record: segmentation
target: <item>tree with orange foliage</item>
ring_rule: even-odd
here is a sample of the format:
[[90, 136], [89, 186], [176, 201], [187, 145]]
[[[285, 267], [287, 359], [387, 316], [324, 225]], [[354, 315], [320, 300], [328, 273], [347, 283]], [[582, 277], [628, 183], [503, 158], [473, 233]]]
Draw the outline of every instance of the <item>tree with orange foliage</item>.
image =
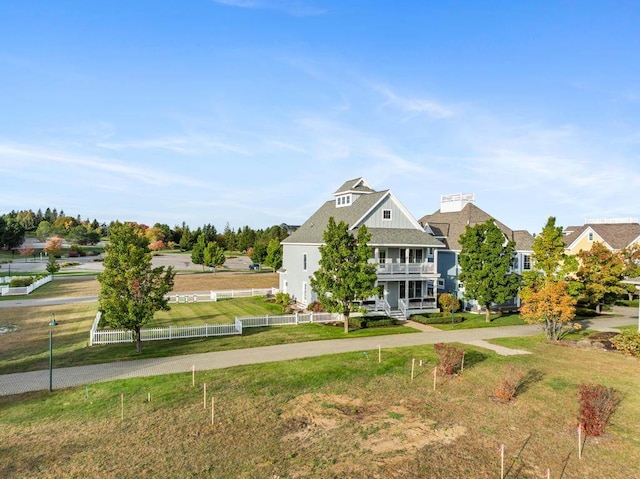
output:
[[585, 299], [590, 303], [596, 306], [596, 311], [600, 313], [602, 304], [611, 303], [618, 295], [626, 293], [621, 283], [624, 278], [625, 267], [622, 255], [618, 252], [613, 252], [602, 243], [595, 241], [589, 251], [580, 251], [577, 256], [581, 264], [576, 275], [583, 288], [582, 292]]
[[19, 252], [21, 256], [25, 258], [25, 262], [27, 262], [28, 258], [33, 255], [34, 251], [34, 248], [30, 245], [25, 243], [25, 245], [20, 248]]
[[51, 238], [47, 242], [44, 248], [44, 251], [51, 256], [59, 255], [62, 249], [63, 242], [62, 238], [58, 237], [59, 236], [55, 236]]
[[563, 280], [548, 280], [528, 286], [522, 289], [521, 296], [523, 303], [520, 309], [521, 317], [530, 324], [540, 324], [548, 340], [557, 341], [567, 330], [580, 329], [580, 324], [571, 323], [575, 316], [575, 307], [576, 301], [568, 292], [568, 283]]

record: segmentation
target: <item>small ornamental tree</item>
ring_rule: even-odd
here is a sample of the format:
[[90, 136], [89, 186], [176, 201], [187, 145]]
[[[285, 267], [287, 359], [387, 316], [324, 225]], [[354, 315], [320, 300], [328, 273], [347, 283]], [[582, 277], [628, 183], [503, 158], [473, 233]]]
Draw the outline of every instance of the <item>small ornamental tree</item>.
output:
[[580, 266], [576, 275], [583, 287], [583, 294], [585, 299], [590, 303], [596, 305], [596, 312], [601, 313], [601, 304], [612, 302], [618, 295], [626, 293], [620, 282], [624, 277], [624, 265], [622, 257], [619, 253], [610, 251], [603, 243], [598, 242], [594, 242], [590, 250], [586, 251], [580, 251], [577, 256], [580, 262]]
[[60, 270], [60, 265], [58, 264], [54, 255], [49, 255], [48, 260], [46, 267], [47, 272], [48, 272], [53, 276], [54, 274]]
[[336, 224], [334, 217], [330, 217], [326, 229], [323, 234], [324, 244], [319, 247], [320, 254], [319, 267], [310, 280], [311, 286], [318, 295], [318, 299], [328, 311], [342, 314], [344, 319], [344, 329], [347, 334], [349, 330], [349, 317], [355, 301], [365, 299], [374, 295], [378, 292], [375, 284], [377, 277], [375, 264], [369, 262], [371, 255], [371, 248], [367, 245], [371, 237], [364, 225], [358, 228], [356, 237], [350, 232], [347, 224], [343, 220]]
[[225, 262], [226, 259], [224, 254], [224, 250], [215, 242], [209, 242], [204, 251], [203, 258], [203, 262], [204, 266], [210, 267], [214, 268], [214, 272], [216, 271], [217, 267], [222, 266]]
[[97, 276], [101, 286], [99, 304], [105, 320], [109, 326], [116, 328], [124, 328], [133, 332], [137, 352], [141, 353], [142, 347], [140, 332], [142, 326], [152, 320], [156, 311], [170, 309], [166, 295], [173, 288], [175, 273], [172, 267], [152, 267], [151, 262], [152, 256], [148, 247], [148, 240], [141, 229], [129, 223], [122, 224], [116, 221], [110, 228], [109, 242], [105, 247], [104, 271]]
[[[635, 243], [621, 251], [624, 265], [624, 276], [627, 278], [636, 278], [640, 277], [640, 243]], [[636, 286], [631, 284], [627, 284], [623, 286], [625, 288], [629, 301], [633, 300], [633, 296], [637, 291]]]
[[28, 258], [34, 254], [34, 248], [28, 244], [26, 244], [20, 248], [19, 252], [21, 256], [25, 258], [25, 262], [26, 262]]
[[621, 401], [621, 394], [612, 388], [597, 384], [580, 384], [578, 389], [579, 413], [578, 421], [584, 428], [585, 434], [589, 436], [600, 436], [604, 434], [609, 419], [614, 412]]
[[527, 322], [533, 324], [540, 324], [548, 340], [558, 341], [563, 333], [572, 329], [580, 329], [580, 325], [571, 322], [575, 316], [575, 308], [576, 300], [567, 292], [568, 284], [564, 281], [555, 281], [551, 280], [525, 287], [521, 292], [521, 298], [523, 303], [520, 309], [521, 317]]
[[45, 245], [44, 250], [47, 254], [51, 256], [55, 256], [59, 255], [62, 249], [63, 242], [62, 238], [57, 236], [53, 236], [55, 237], [50, 238]]
[[461, 235], [460, 242], [462, 249], [459, 255], [459, 263], [462, 269], [458, 279], [464, 283], [464, 294], [465, 298], [477, 301], [479, 305], [486, 308], [486, 321], [490, 323], [490, 304], [503, 303], [514, 297], [517, 293], [521, 282], [520, 276], [512, 271], [515, 259], [515, 243], [507, 240], [502, 232], [491, 219], [485, 222], [472, 227], [466, 226], [465, 233]]
[[456, 312], [460, 307], [460, 302], [457, 297], [452, 294], [448, 293], [443, 293], [438, 296], [438, 302], [443, 312], [451, 314]]

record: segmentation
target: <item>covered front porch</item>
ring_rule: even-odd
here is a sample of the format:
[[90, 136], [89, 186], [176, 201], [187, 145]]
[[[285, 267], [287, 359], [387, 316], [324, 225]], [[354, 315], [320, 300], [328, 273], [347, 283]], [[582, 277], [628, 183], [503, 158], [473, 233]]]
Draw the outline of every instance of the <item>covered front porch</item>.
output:
[[361, 305], [368, 313], [380, 313], [392, 317], [402, 319], [407, 319], [412, 315], [439, 311], [437, 304], [437, 288], [434, 287], [435, 280], [407, 280], [403, 281], [380, 281], [381, 294], [377, 297], [373, 297], [362, 302]]

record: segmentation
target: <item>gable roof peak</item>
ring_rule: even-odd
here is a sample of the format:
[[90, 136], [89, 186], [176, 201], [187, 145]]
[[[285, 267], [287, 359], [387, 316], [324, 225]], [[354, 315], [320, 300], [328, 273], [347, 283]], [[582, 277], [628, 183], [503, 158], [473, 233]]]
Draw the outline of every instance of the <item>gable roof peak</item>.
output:
[[367, 193], [374, 193], [375, 191], [366, 181], [363, 177], [359, 177], [354, 179], [348, 180], [342, 185], [334, 192], [334, 196], [337, 196], [351, 192], [360, 193], [360, 194]]

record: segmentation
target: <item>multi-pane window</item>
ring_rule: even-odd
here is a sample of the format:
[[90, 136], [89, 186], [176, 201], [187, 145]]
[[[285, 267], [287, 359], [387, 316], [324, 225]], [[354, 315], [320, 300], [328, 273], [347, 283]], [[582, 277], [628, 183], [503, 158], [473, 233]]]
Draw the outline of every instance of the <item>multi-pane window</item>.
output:
[[523, 255], [523, 270], [531, 270], [531, 259], [530, 255]]
[[383, 220], [391, 220], [392, 218], [392, 212], [390, 209], [386, 209], [382, 211], [383, 216]]

